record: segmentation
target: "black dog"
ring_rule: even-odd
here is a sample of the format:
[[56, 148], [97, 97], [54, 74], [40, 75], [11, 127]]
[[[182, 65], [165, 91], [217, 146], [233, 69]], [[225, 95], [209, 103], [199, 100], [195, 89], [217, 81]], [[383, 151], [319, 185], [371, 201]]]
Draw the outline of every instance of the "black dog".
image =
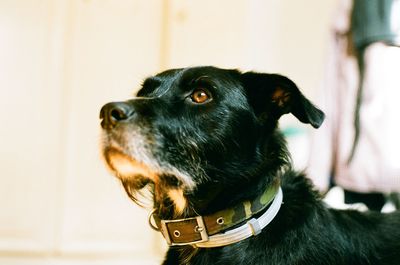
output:
[[310, 124], [317, 129], [323, 121], [324, 114], [307, 100], [292, 81], [282, 75], [227, 70], [210, 67], [195, 67], [191, 68], [168, 70], [145, 80], [136, 98], [123, 102], [109, 103], [102, 108], [101, 113], [103, 132], [103, 155], [109, 167], [121, 180], [128, 194], [134, 201], [138, 202], [138, 193], [146, 186], [152, 191], [154, 200], [153, 226], [162, 232], [170, 246], [163, 264], [400, 264], [400, 214], [361, 213], [356, 211], [340, 211], [327, 208], [304, 175], [293, 170], [283, 137], [277, 127], [279, 116], [290, 112], [302, 122]]

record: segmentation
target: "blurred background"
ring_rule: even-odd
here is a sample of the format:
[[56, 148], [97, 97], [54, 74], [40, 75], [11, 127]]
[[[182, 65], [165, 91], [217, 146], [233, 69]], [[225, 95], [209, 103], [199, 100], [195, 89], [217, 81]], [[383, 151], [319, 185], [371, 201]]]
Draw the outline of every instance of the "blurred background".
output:
[[[0, 264], [160, 264], [166, 245], [159, 235], [150, 230], [147, 223], [148, 209], [141, 209], [129, 200], [118, 181], [106, 171], [99, 154], [99, 109], [106, 102], [125, 99], [133, 95], [145, 77], [168, 68], [198, 65], [215, 65], [221, 67], [281, 73], [292, 78], [309, 98], [315, 99], [323, 75], [328, 33], [335, 0], [307, 0], [303, 1], [283, 0], [149, 0], [0, 0], [0, 182]], [[283, 122], [299, 168], [307, 155], [307, 133], [289, 120]]]

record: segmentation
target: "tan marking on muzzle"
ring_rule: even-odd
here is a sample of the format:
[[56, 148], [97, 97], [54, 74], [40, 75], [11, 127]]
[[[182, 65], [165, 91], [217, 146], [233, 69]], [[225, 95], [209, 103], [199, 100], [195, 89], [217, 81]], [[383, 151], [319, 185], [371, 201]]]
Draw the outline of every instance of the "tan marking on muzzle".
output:
[[145, 165], [132, 159], [126, 155], [118, 151], [114, 150], [110, 150], [107, 154], [107, 160], [111, 168], [116, 172], [118, 177], [122, 178], [126, 178], [133, 177], [137, 175], [141, 175], [148, 178], [156, 183], [157, 178], [157, 174]]

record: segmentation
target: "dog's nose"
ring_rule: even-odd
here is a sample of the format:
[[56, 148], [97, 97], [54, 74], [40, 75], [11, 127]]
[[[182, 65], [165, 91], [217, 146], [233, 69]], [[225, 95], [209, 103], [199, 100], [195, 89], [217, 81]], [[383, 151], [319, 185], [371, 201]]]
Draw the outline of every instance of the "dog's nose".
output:
[[126, 120], [133, 115], [133, 107], [128, 104], [124, 102], [113, 102], [107, 104], [102, 107], [100, 113], [101, 125], [103, 129], [111, 129], [116, 126], [119, 122]]

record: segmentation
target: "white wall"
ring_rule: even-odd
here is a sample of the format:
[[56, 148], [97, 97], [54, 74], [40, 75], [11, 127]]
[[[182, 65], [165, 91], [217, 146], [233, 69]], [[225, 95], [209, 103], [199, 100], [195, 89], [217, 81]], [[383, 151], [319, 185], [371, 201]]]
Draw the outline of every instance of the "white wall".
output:
[[98, 153], [99, 120], [98, 113], [101, 106], [108, 101], [123, 99], [132, 95], [144, 77], [166, 68], [203, 64], [283, 73], [293, 78], [312, 98], [321, 78], [326, 36], [334, 0], [325, 1], [261, 0], [201, 0], [171, 0], [157, 1], [123, 0], [119, 1], [105, 0], [2, 0], [0, 4], [0, 227], [0, 264], [103, 264], [130, 264], [159, 263], [165, 244], [147, 227], [146, 210], [141, 209], [131, 203], [116, 180], [106, 172]]

